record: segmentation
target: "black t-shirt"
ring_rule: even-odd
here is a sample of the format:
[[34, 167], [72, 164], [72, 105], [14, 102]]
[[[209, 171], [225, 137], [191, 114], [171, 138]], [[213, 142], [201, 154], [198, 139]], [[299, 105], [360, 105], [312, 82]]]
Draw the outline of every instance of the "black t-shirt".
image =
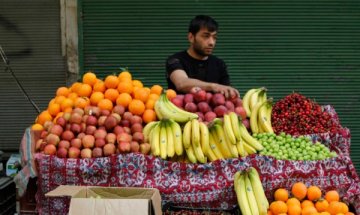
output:
[[224, 85], [230, 85], [229, 74], [228, 76], [227, 67], [224, 61], [212, 55], [208, 56], [207, 60], [198, 60], [193, 58], [188, 54], [186, 50], [174, 54], [167, 59], [166, 65], [168, 88], [177, 91], [174, 83], [170, 80], [170, 76], [173, 71], [179, 69], [184, 70], [187, 74], [189, 78], [197, 79], [202, 81], [216, 83]]

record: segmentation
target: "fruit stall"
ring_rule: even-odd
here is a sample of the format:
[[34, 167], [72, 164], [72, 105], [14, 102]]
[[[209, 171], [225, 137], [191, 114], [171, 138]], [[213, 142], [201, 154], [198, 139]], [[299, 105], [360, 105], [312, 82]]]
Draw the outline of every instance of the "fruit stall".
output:
[[59, 87], [54, 96], [49, 102], [48, 108], [39, 114], [33, 125], [26, 130], [21, 147], [24, 168], [15, 179], [24, 192], [29, 177], [37, 177], [37, 209], [40, 214], [67, 214], [70, 202], [70, 197], [47, 197], [46, 194], [61, 185], [118, 187], [157, 188], [160, 192], [163, 213], [176, 214], [194, 214], [206, 211], [212, 213], [270, 214], [360, 214], [360, 181], [350, 157], [350, 130], [342, 126], [332, 105], [321, 105], [298, 93], [292, 93], [277, 102], [273, 100], [269, 91], [264, 87], [255, 88], [243, 93], [243, 98], [225, 98], [222, 94], [207, 92], [195, 87], [187, 94], [181, 95], [170, 89], [166, 90], [161, 85], [145, 86], [127, 71], [123, 71], [100, 80], [93, 71], [85, 73], [80, 81], [69, 87]]

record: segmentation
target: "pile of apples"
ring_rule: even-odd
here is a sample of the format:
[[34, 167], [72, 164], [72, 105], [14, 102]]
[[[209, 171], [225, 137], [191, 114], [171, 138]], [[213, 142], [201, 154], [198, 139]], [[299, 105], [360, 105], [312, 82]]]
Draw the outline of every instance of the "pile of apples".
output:
[[103, 157], [121, 153], [140, 152], [144, 154], [148, 154], [150, 150], [150, 145], [144, 142], [144, 136], [142, 132], [143, 128], [143, 121], [141, 117], [124, 110], [124, 106], [116, 105], [111, 112], [108, 110], [102, 110], [95, 106], [88, 106], [84, 109], [80, 108], [75, 108], [70, 112], [66, 112], [54, 121], [49, 121], [45, 122], [44, 127], [40, 134], [40, 138], [36, 142], [36, 152], [42, 152], [49, 155], [56, 155], [61, 158], [80, 158]]
[[225, 114], [229, 112], [234, 112], [241, 117], [245, 126], [249, 125], [248, 119], [246, 119], [246, 112], [242, 105], [242, 101], [239, 97], [227, 98], [221, 93], [214, 93], [208, 92], [196, 87], [191, 89], [190, 93], [184, 94], [179, 94], [174, 98], [171, 99], [171, 102], [180, 108], [193, 113], [197, 113], [200, 121], [203, 121], [207, 123], [211, 122], [215, 118], [221, 118]]

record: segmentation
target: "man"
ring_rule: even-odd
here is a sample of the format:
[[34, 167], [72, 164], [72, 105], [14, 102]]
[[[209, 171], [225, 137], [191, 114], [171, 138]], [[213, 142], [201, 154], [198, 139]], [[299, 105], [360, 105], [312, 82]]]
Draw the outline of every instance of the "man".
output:
[[239, 92], [235, 88], [231, 87], [226, 65], [224, 61], [212, 55], [212, 53], [216, 43], [218, 26], [217, 22], [211, 17], [203, 15], [198, 15], [190, 22], [188, 34], [188, 38], [190, 45], [188, 49], [174, 54], [168, 58], [166, 64], [168, 88], [176, 90], [177, 92], [186, 93], [190, 91], [194, 87], [199, 87], [204, 90], [216, 93], [222, 93], [226, 98], [231, 98], [239, 96]]

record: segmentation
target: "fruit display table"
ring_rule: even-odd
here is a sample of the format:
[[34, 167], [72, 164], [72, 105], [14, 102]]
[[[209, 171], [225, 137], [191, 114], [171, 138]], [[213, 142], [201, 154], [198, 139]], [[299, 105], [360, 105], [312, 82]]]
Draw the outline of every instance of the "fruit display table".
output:
[[338, 157], [328, 159], [320, 161], [300, 161], [278, 160], [268, 156], [254, 155], [241, 158], [222, 160], [204, 164], [192, 164], [167, 161], [152, 156], [140, 154], [121, 154], [108, 157], [83, 159], [59, 158], [55, 156], [37, 154], [36, 159], [38, 167], [38, 177], [37, 208], [40, 214], [54, 213], [59, 214], [66, 214], [69, 204], [69, 197], [55, 198], [46, 198], [44, 194], [60, 185], [76, 185], [134, 187], [153, 187], [159, 189], [162, 195], [163, 205], [169, 203], [174, 206], [186, 208], [194, 208], [230, 210], [238, 206], [233, 185], [233, 175], [237, 172], [252, 166], [258, 170], [268, 199], [272, 199], [273, 193], [278, 187], [290, 188], [292, 184], [298, 181], [302, 181], [307, 184], [317, 184], [324, 192], [336, 188], [342, 197], [343, 201], [353, 206], [358, 214], [360, 214], [360, 180], [349, 156], [350, 138], [350, 133], [348, 129], [343, 129], [336, 133], [328, 133], [309, 135], [314, 139], [319, 140], [338, 153]]

